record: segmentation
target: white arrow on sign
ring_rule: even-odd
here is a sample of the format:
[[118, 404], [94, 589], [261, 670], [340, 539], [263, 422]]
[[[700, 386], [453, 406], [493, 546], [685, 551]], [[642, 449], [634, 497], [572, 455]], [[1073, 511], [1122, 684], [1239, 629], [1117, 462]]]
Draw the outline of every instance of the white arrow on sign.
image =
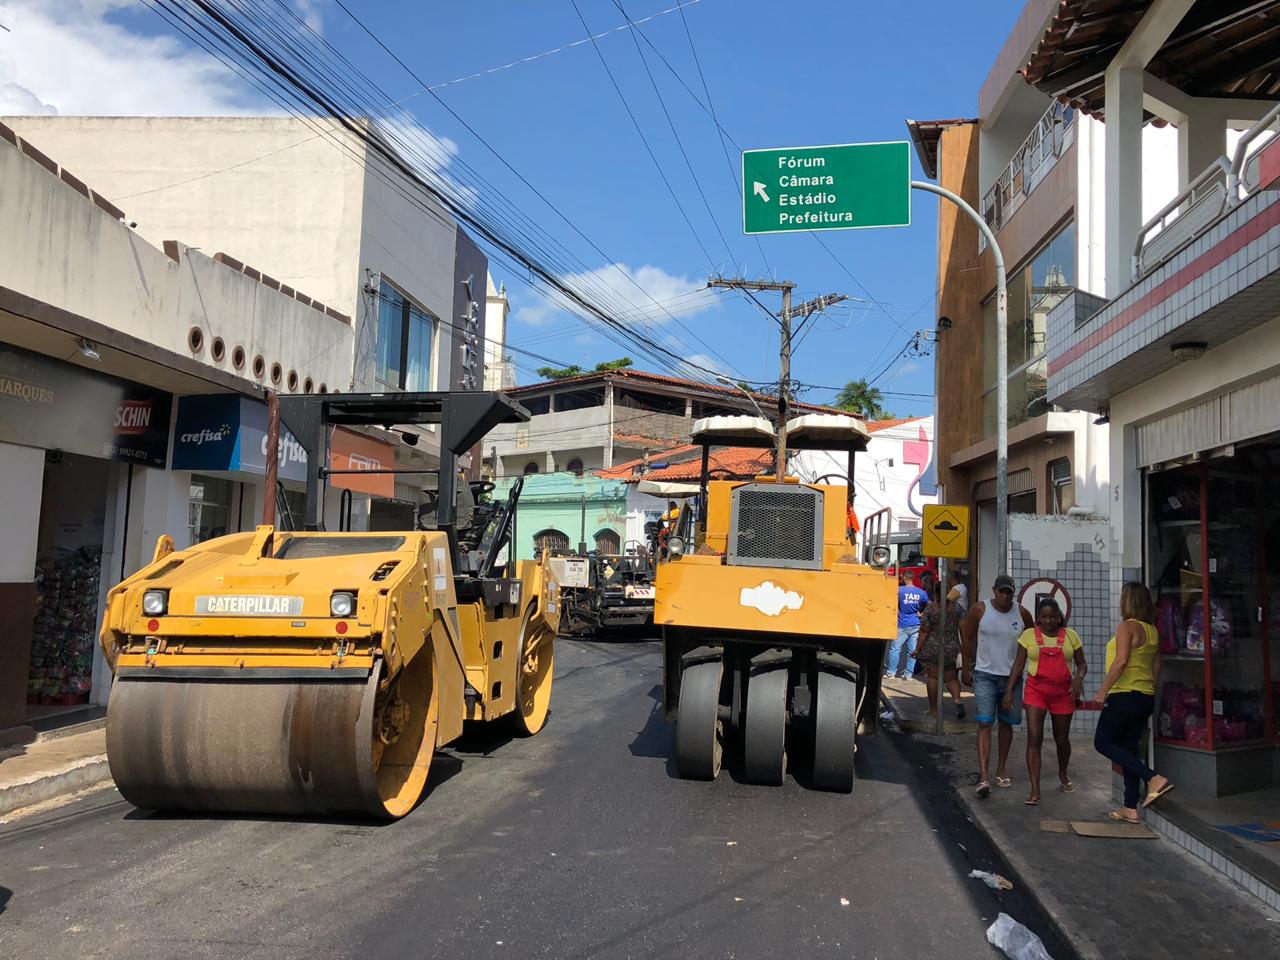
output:
[[753, 190], [754, 194], [760, 196], [765, 202], [769, 202], [769, 197], [765, 189], [766, 185], [763, 183], [756, 181], [753, 184]]

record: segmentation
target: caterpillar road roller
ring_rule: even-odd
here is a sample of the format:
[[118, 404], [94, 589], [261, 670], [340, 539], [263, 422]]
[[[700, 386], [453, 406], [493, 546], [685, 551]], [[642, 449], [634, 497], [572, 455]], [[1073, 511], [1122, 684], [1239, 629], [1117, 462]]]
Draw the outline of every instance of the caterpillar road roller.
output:
[[[855, 454], [866, 448], [869, 433], [859, 419], [831, 414], [809, 414], [784, 421], [785, 443], [780, 443], [775, 427], [763, 417], [721, 416], [696, 421], [692, 440], [703, 447], [700, 492], [683, 513], [656, 576], [655, 622], [662, 627], [664, 651], [664, 709], [676, 723], [675, 764], [681, 777], [710, 780], [718, 776], [726, 750], [740, 752], [741, 770], [750, 782], [781, 785], [790, 759], [799, 778], [820, 789], [848, 792], [854, 788], [857, 735], [874, 733], [884, 652], [896, 631], [896, 581], [886, 575], [887, 550], [859, 556], [850, 518]], [[777, 448], [784, 463], [787, 450], [840, 451], [847, 455], [847, 472], [825, 474], [808, 483], [778, 472], [748, 481], [709, 478], [709, 451], [716, 446]], [[883, 513], [875, 519], [879, 527], [890, 520]]]
[[[280, 398], [280, 418], [308, 453], [305, 529], [269, 524], [177, 551], [162, 537], [153, 562], [110, 591], [100, 641], [115, 675], [106, 718], [109, 770], [123, 796], [139, 808], [279, 814], [403, 816], [423, 794], [434, 750], [460, 736], [466, 721], [508, 722], [519, 735], [537, 734], [548, 717], [559, 586], [542, 561], [518, 563], [511, 559], [519, 480], [503, 502], [484, 502], [493, 486], [460, 481], [456, 461], [498, 423], [527, 421], [528, 411], [497, 393], [338, 394]], [[440, 442], [439, 484], [417, 529], [398, 532], [326, 532], [323, 527], [323, 492], [330, 475], [328, 442], [334, 427], [404, 427], [433, 424]]]

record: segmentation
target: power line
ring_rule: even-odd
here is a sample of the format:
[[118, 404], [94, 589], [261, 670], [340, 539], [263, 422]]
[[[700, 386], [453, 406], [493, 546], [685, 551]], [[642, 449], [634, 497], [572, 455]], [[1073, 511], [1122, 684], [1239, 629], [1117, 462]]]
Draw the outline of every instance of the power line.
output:
[[[723, 129], [719, 123], [713, 99], [697, 51], [693, 36], [682, 6], [679, 11], [691, 54], [701, 82], [712, 120], [727, 166], [730, 178], [740, 202], [742, 201], [742, 184], [728, 152]], [[772, 276], [773, 270], [765, 254], [759, 235], [754, 235], [753, 238], [768, 273]]]
[[[677, 195], [650, 144], [596, 41], [592, 39], [592, 45], [609, 79], [649, 156], [695, 240], [707, 260], [713, 272], [715, 267], [713, 260]], [[578, 5], [576, 0], [570, 1], [586, 32], [590, 35], [591, 31]]]
[[[216, 8], [209, 0], [193, 0], [185, 7], [176, 0], [147, 0], [147, 4], [178, 30], [299, 118], [332, 139], [334, 134], [319, 127], [314, 115], [301, 114], [299, 105], [328, 116], [347, 135], [363, 144], [371, 156], [352, 156], [432, 216], [440, 216], [446, 211], [476, 231], [480, 238], [495, 248], [496, 254], [524, 267], [568, 302], [583, 311], [583, 320], [597, 321], [661, 361], [695, 368], [710, 376], [715, 372], [689, 361], [644, 334], [617, 321], [592, 295], [560, 280], [548, 265], [540, 240], [534, 244], [540, 251], [530, 254], [520, 247], [531, 238], [527, 230], [512, 223], [510, 216], [485, 206], [485, 195], [459, 195], [456, 182], [434, 173], [424, 175], [404, 160], [419, 150], [394, 129], [369, 128], [351, 119], [362, 109], [342, 106], [343, 96], [350, 97], [350, 90], [322, 89], [293, 67], [295, 42], [281, 43], [278, 25], [262, 33], [266, 11], [228, 11]], [[319, 81], [352, 73], [368, 87], [372, 85], [355, 70], [344, 71], [309, 56], [302, 59], [304, 72], [317, 74]], [[441, 168], [440, 150], [429, 141], [423, 169]], [[444, 209], [438, 210], [407, 191], [405, 182], [423, 191]], [[524, 215], [514, 211], [529, 226], [537, 229]], [[335, 139], [335, 144], [348, 153], [350, 149]], [[330, 48], [322, 39], [321, 55]], [[382, 164], [369, 165], [374, 155]], [[398, 141], [399, 150], [389, 145]], [[381, 95], [380, 103], [391, 99]]]
[[[507, 161], [505, 157], [484, 138], [437, 94], [427, 86], [420, 76], [407, 65], [400, 57], [393, 53], [381, 39], [359, 18], [353, 13], [342, 0], [334, 0], [337, 4], [369, 37], [416, 81], [424, 87], [438, 103], [442, 106], [475, 138], [527, 187], [546, 204], [602, 257], [621, 272], [634, 286], [648, 297], [650, 301], [657, 305], [657, 301], [626, 271], [618, 268], [617, 261], [607, 255], [574, 224], [544, 195], [537, 189]], [[668, 317], [678, 324], [714, 355], [727, 365], [728, 361], [716, 354], [713, 348], [682, 324], [669, 312], [665, 311]], [[591, 42], [612, 81], [613, 77], [595, 39], [591, 37]], [[614, 80], [614, 86], [626, 107], [626, 101]], [[643, 141], [644, 137], [633, 115], [632, 120], [641, 136]], [[706, 248], [693, 230], [696, 239], [706, 254]], [[579, 10], [578, 15], [586, 29], [586, 22]], [[715, 375], [712, 371], [693, 365], [696, 368]], [[656, 158], [650, 149], [650, 155], [657, 165]], [[679, 207], [679, 202], [672, 190], [672, 195]], [[686, 219], [692, 232], [693, 228], [686, 215]], [[668, 190], [672, 189], [668, 181]], [[646, 149], [649, 145], [645, 140]], [[627, 107], [629, 115], [631, 109]], [[587, 32], [591, 34], [588, 27]]]
[[[641, 61], [676, 143], [694, 185], [702, 201], [708, 215], [731, 261], [736, 260], [734, 255], [704, 192], [664, 99], [653, 75], [637, 35], [638, 30], [633, 30], [631, 37]], [[628, 23], [632, 23], [631, 18], [619, 0], [613, 0], [614, 4], [622, 14]]]

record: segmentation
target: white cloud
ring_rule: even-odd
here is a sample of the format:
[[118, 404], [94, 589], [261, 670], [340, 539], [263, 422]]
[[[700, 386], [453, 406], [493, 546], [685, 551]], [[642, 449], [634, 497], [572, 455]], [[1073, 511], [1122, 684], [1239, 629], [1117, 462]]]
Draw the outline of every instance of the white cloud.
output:
[[321, 12], [322, 0], [294, 0], [293, 5], [298, 13], [310, 29], [318, 33], [322, 32], [323, 26], [323, 18]]
[[[623, 263], [614, 263], [590, 270], [562, 275], [559, 279], [597, 305], [609, 315], [632, 325], [658, 326], [677, 318], [686, 318], [717, 307], [719, 299], [713, 291], [707, 291], [703, 280], [671, 273], [658, 266], [646, 265], [633, 269]], [[583, 310], [553, 290], [546, 295], [550, 303], [540, 302], [517, 307], [513, 314], [515, 320], [531, 326], [542, 326], [569, 319], [568, 315], [582, 317]], [[682, 340], [667, 337], [674, 349], [684, 349]]]
[[737, 379], [735, 374], [720, 360], [702, 353], [697, 353], [685, 358], [679, 365], [679, 375], [692, 379], [702, 379], [706, 377], [706, 370], [713, 371], [717, 374]]
[[513, 312], [513, 320], [532, 326], [540, 326], [546, 324], [553, 315], [553, 308], [545, 305], [534, 305], [532, 306], [523, 306]]
[[585, 293], [594, 300], [616, 304], [620, 319], [644, 323], [664, 323], [675, 317], [686, 317], [700, 313], [716, 305], [718, 298], [714, 292], [705, 289], [705, 281], [668, 272], [658, 266], [646, 265], [633, 269], [623, 263], [614, 263], [590, 271], [569, 274], [562, 278], [570, 286]]
[[908, 360], [901, 365], [897, 369], [888, 379], [893, 380], [899, 379], [917, 371], [920, 369], [920, 364], [914, 360]]
[[34, 100], [18, 104], [7, 98], [2, 102], [6, 111], [16, 108], [25, 113], [59, 113], [65, 115], [232, 115], [264, 112], [267, 104], [236, 75], [208, 54], [177, 39], [159, 19], [155, 19], [157, 35], [139, 34], [108, 18], [120, 8], [136, 6], [126, 0], [0, 0], [0, 14], [11, 31], [0, 35], [0, 85], [24, 88]]
[[58, 112], [56, 108], [43, 102], [28, 88], [13, 82], [0, 83], [0, 116], [8, 116], [24, 115], [29, 116], [54, 115]]

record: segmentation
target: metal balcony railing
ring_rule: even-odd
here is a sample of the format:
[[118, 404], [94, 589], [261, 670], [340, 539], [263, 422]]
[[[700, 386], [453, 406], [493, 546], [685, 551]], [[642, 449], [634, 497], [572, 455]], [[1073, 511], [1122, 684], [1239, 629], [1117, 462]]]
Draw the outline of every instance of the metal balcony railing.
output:
[[[1262, 149], [1279, 135], [1280, 104], [1276, 104], [1261, 120], [1242, 135], [1230, 157], [1222, 156], [1198, 175], [1188, 186], [1140, 228], [1132, 256], [1132, 280], [1138, 281], [1169, 260], [1198, 237], [1222, 216], [1258, 190], [1258, 158]], [[1258, 147], [1251, 149], [1256, 140]]]
[[[995, 183], [982, 198], [981, 211], [994, 232], [999, 231], [1055, 165], [1058, 159], [1074, 142], [1075, 111], [1071, 108], [1055, 102], [1044, 113], [1030, 134], [1016, 152]], [[985, 238], [979, 236], [979, 252], [987, 247]]]

